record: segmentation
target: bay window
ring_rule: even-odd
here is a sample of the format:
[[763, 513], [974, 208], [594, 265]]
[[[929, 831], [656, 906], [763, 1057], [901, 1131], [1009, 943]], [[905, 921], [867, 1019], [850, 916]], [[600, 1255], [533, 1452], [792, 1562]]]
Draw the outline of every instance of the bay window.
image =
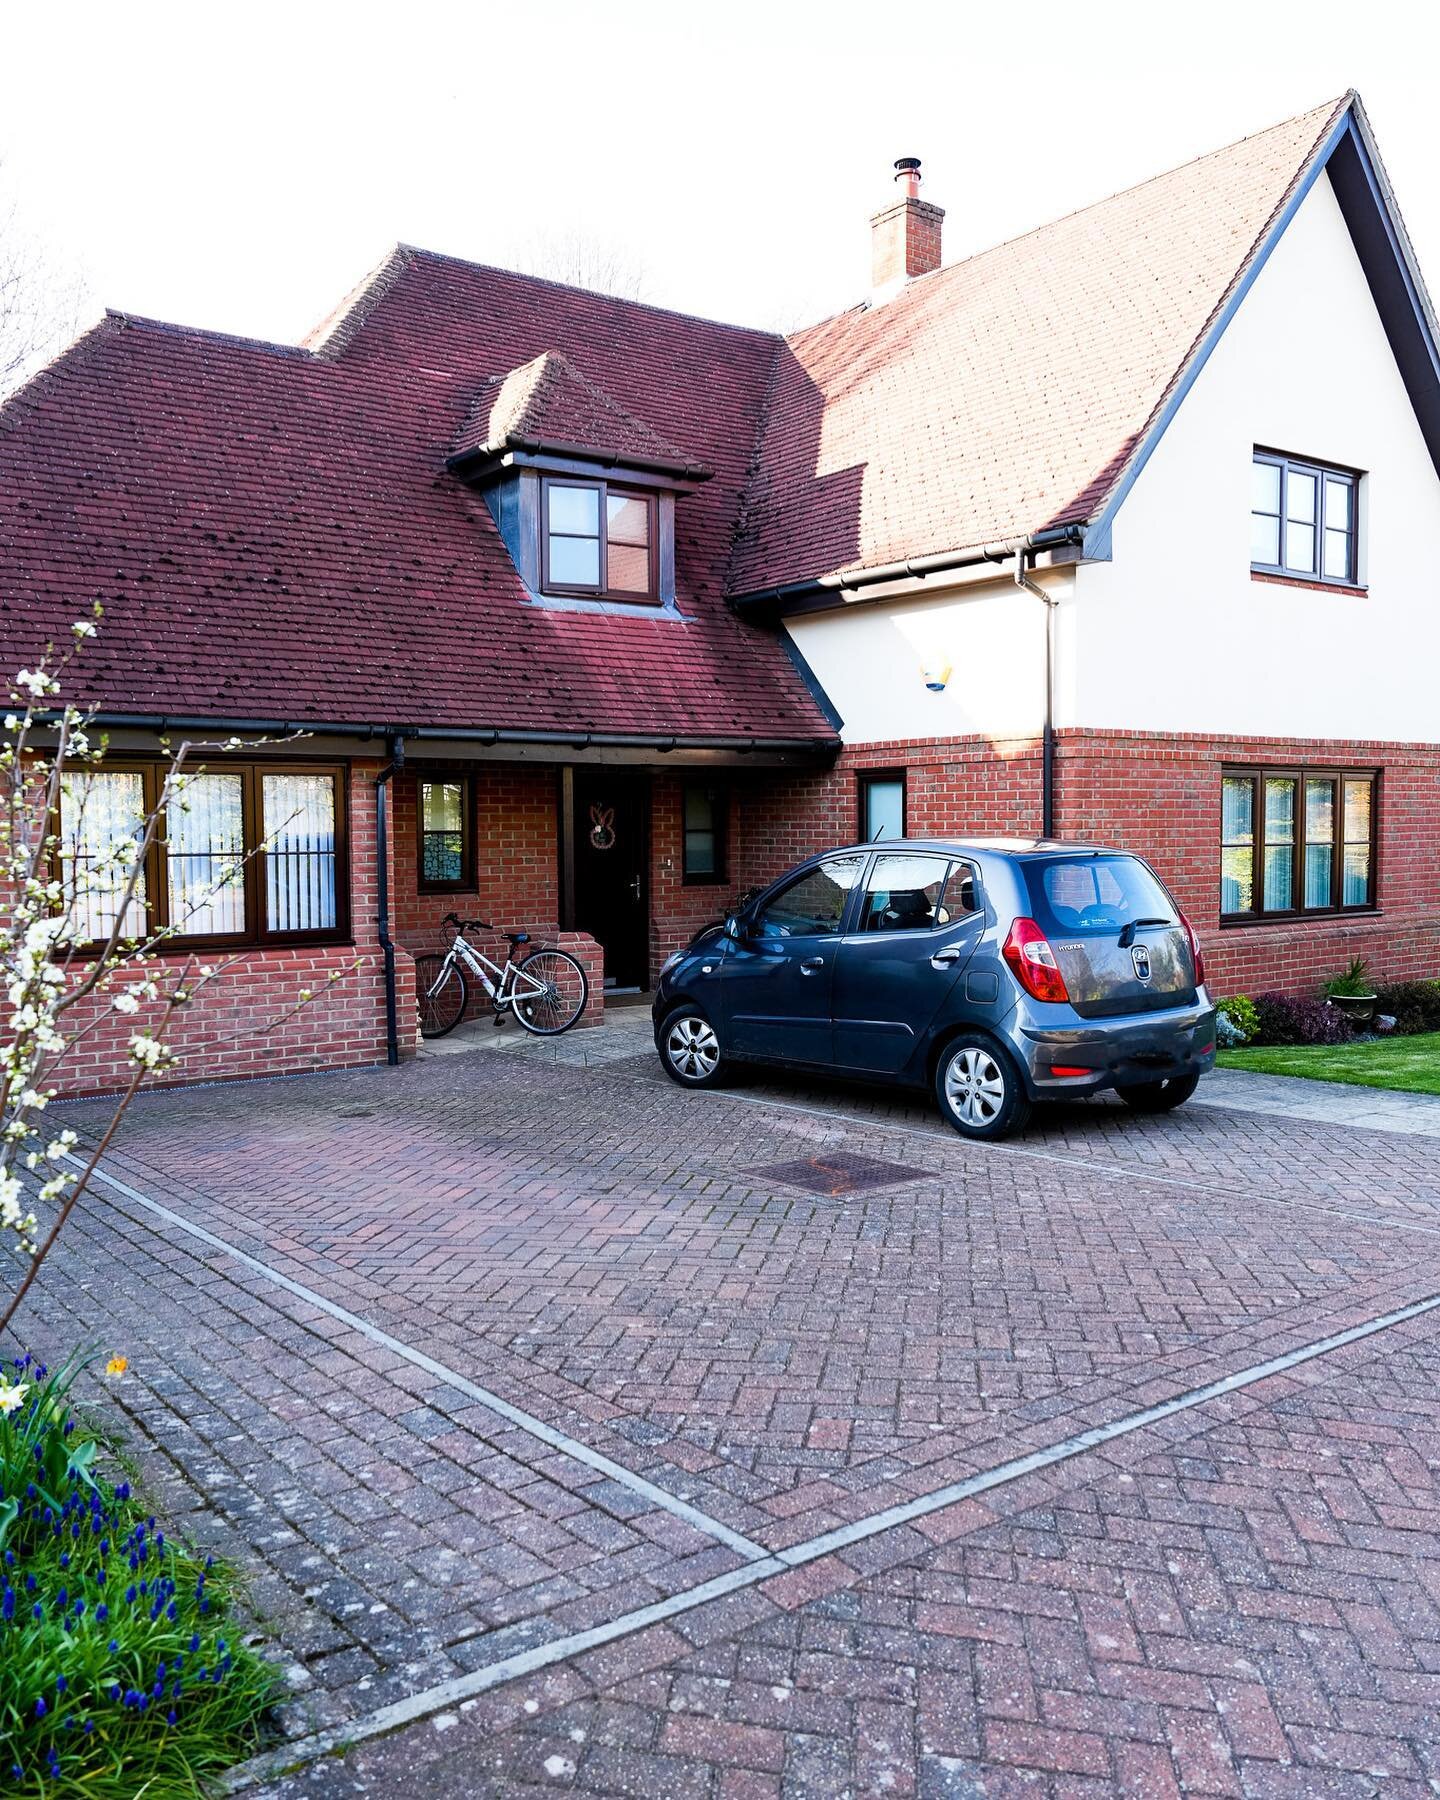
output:
[[157, 831], [139, 872], [124, 929], [130, 938], [160, 937], [181, 947], [220, 947], [337, 941], [348, 932], [348, 876], [345, 835], [345, 772], [340, 766], [226, 762], [221, 767], [184, 771], [180, 785], [164, 800], [165, 767], [157, 763], [110, 764], [69, 774], [62, 783], [57, 830], [57, 870], [83, 942], [106, 940], [116, 921], [146, 819], [165, 803]]
[[1376, 894], [1376, 806], [1378, 777], [1374, 771], [1295, 769], [1226, 770], [1222, 782], [1221, 835], [1221, 917], [1232, 922], [1373, 908]]

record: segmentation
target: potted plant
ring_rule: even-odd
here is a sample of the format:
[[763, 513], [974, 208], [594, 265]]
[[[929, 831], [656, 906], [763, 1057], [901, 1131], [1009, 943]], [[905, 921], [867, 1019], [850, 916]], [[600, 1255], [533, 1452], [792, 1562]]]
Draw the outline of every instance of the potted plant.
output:
[[1356, 1026], [1368, 1024], [1374, 1017], [1377, 1005], [1377, 995], [1364, 958], [1357, 955], [1344, 973], [1330, 978], [1323, 986], [1330, 1005], [1347, 1017]]

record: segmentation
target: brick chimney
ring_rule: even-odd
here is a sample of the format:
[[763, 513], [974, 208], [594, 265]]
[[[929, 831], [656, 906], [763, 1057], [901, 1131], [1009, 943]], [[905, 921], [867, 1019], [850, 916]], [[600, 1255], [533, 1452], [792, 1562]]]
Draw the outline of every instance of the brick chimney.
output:
[[872, 285], [877, 299], [887, 298], [911, 278], [940, 268], [943, 209], [919, 198], [920, 158], [902, 157], [895, 162], [895, 180], [901, 190], [901, 197], [872, 216]]

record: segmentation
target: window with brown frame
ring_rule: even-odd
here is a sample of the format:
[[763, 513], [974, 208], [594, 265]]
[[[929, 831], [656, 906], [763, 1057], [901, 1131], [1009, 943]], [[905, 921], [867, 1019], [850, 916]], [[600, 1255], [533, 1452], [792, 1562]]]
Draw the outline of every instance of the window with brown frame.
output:
[[728, 821], [728, 795], [724, 789], [688, 782], [683, 790], [683, 882], [687, 885], [723, 884], [726, 880], [726, 828]]
[[419, 779], [419, 890], [423, 892], [464, 891], [474, 889], [473, 839], [470, 777], [455, 775], [434, 779]]
[[543, 482], [542, 583], [545, 592], [648, 603], [658, 597], [657, 540], [654, 496], [597, 481], [548, 478]]
[[1298, 768], [1225, 770], [1222, 782], [1221, 866], [1221, 917], [1223, 922], [1247, 922], [1371, 909], [1376, 905], [1378, 776], [1375, 771]]
[[[127, 936], [160, 934], [187, 949], [344, 941], [350, 931], [345, 769], [341, 765], [225, 761], [184, 773], [184, 784], [168, 801], [131, 902]], [[107, 761], [103, 767], [70, 773], [62, 784], [57, 831], [57, 872], [83, 940], [98, 942], [109, 936], [123, 901], [123, 876], [105, 861], [114, 846], [141, 837], [145, 820], [161, 803], [166, 771], [158, 762]]]

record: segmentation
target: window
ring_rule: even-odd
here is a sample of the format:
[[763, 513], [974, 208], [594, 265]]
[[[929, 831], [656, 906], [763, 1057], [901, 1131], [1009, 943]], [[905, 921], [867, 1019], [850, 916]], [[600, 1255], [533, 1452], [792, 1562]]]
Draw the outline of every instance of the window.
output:
[[1229, 771], [1223, 776], [1221, 827], [1221, 916], [1231, 920], [1333, 912], [1375, 905], [1376, 773], [1293, 769]]
[[1116, 855], [1025, 862], [1024, 873], [1033, 915], [1047, 939], [1092, 933], [1107, 936], [1144, 921], [1159, 924], [1178, 922], [1174, 902], [1147, 865], [1130, 856]]
[[655, 502], [651, 495], [625, 491], [607, 483], [546, 479], [543, 485], [544, 507], [542, 584], [546, 591], [644, 602], [656, 599]]
[[[879, 931], [931, 930], [951, 922], [951, 913], [945, 904], [947, 881], [951, 866], [943, 856], [893, 854], [876, 857], [867, 882], [859, 929], [866, 932]], [[955, 865], [957, 878], [962, 872], [962, 865]]]
[[1252, 474], [1252, 570], [1351, 586], [1358, 582], [1357, 527], [1358, 476], [1354, 472], [1310, 464], [1271, 452], [1255, 451]]
[[[339, 767], [227, 763], [186, 775], [183, 788], [171, 795], [137, 883], [126, 934], [138, 937], [159, 933], [186, 946], [336, 940], [347, 932], [348, 875], [345, 860], [345, 778]], [[108, 938], [118, 914], [124, 887], [145, 818], [160, 806], [166, 771], [156, 763], [77, 772], [62, 783], [57, 871], [85, 941]]]
[[683, 879], [686, 884], [717, 884], [726, 881], [725, 865], [727, 798], [725, 791], [687, 784], [683, 797]]
[[419, 780], [420, 865], [418, 886], [424, 891], [472, 889], [470, 778], [459, 776], [442, 780]]
[[867, 843], [889, 838], [899, 838], [905, 836], [906, 794], [904, 771], [862, 775], [859, 779], [860, 819], [860, 840]]
[[770, 901], [756, 917], [752, 935], [763, 937], [799, 937], [836, 934], [840, 930], [848, 895], [864, 867], [864, 856], [833, 857], [805, 874]]

